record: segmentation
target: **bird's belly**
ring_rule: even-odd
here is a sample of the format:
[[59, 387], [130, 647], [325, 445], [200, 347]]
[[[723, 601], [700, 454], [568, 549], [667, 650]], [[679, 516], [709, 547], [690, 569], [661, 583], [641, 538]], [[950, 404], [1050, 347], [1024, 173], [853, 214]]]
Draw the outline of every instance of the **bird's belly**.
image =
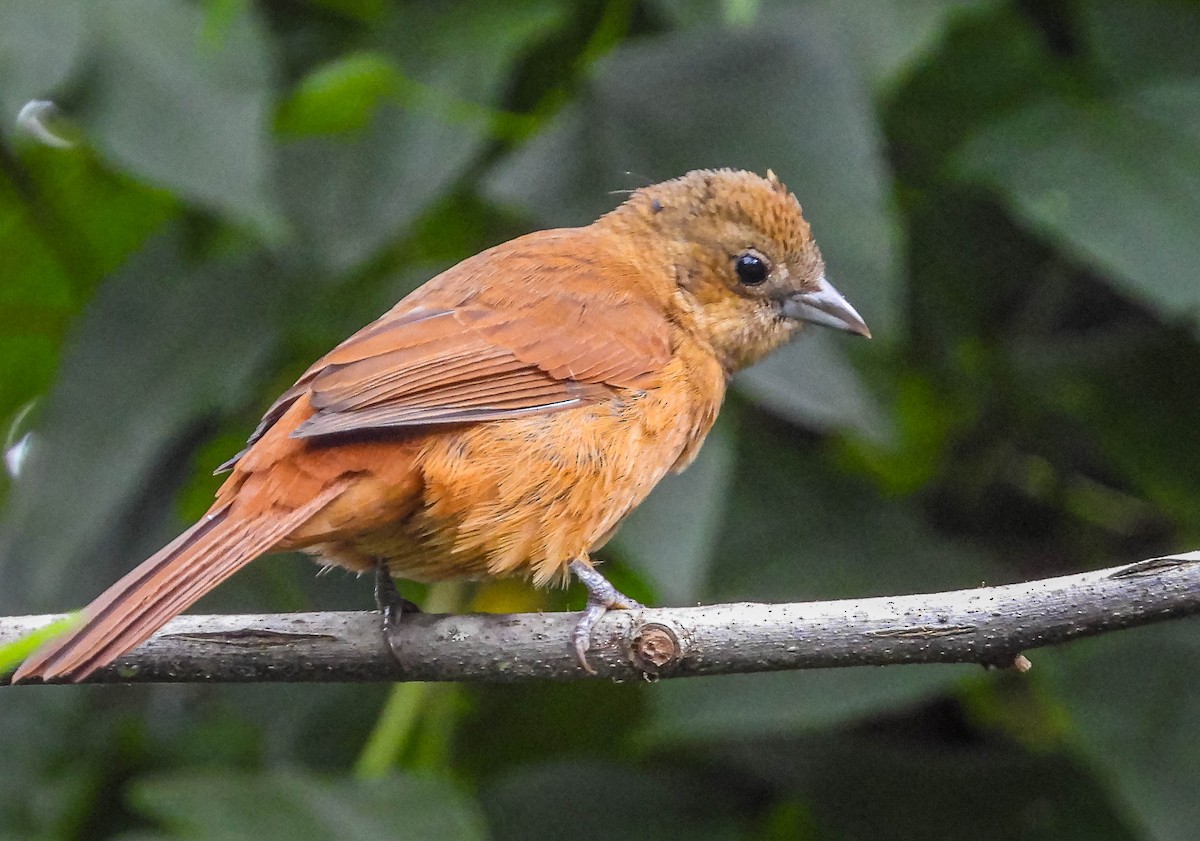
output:
[[355, 535], [353, 541], [313, 548], [331, 560], [359, 570], [385, 558], [394, 574], [417, 581], [518, 575], [530, 578], [538, 585], [566, 579], [568, 562], [596, 550], [674, 465], [681, 454], [708, 433], [717, 408], [680, 413], [658, 389], [626, 394], [606, 403], [529, 418], [479, 424], [430, 436], [418, 460], [423, 486], [420, 504], [407, 516]]

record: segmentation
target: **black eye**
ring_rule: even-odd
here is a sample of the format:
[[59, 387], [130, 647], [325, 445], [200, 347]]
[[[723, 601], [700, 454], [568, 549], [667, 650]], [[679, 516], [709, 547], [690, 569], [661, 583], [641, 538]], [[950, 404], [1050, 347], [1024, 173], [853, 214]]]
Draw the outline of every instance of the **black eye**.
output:
[[764, 259], [752, 253], [743, 253], [735, 258], [734, 264], [735, 270], [741, 283], [748, 286], [754, 286], [766, 281], [769, 271], [768, 265]]

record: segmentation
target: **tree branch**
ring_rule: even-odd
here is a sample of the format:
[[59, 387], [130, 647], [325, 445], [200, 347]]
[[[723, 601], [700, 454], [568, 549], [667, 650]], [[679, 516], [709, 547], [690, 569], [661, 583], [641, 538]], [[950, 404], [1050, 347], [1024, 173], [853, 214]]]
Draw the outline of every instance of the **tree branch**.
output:
[[[629, 680], [649, 675], [672, 677], [866, 665], [961, 662], [1026, 667], [1021, 651], [1200, 612], [1200, 551], [1080, 574], [1009, 585], [943, 593], [790, 604], [744, 603], [694, 607], [611, 612], [596, 626], [589, 661], [600, 679]], [[180, 616], [134, 652], [88, 679], [94, 683], [198, 682], [473, 681], [581, 680], [589, 677], [576, 660], [569, 639], [579, 613], [522, 614], [405, 615], [393, 637], [396, 655], [389, 650], [374, 613]], [[0, 617], [0, 647], [60, 617], [53, 616]]]

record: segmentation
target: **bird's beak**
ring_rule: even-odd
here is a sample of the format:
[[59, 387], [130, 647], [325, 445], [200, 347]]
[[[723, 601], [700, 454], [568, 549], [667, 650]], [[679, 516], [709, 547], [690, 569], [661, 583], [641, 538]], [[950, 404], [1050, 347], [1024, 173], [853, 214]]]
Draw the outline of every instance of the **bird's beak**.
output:
[[783, 312], [788, 317], [857, 334], [870, 338], [871, 332], [860, 315], [823, 275], [819, 278], [818, 287], [815, 291], [800, 293], [790, 297], [784, 301]]

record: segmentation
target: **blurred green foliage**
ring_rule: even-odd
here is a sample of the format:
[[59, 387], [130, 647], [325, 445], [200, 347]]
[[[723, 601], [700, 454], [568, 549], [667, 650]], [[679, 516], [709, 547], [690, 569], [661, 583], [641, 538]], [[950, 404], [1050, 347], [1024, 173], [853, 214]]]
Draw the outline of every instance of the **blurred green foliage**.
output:
[[[522, 0], [513, 3], [362, 0], [0, 0], [0, 423], [12, 472], [0, 478], [0, 612], [76, 608], [203, 510], [216, 484], [210, 470], [237, 448], [265, 405], [312, 360], [443, 266], [536, 226], [585, 223], [631, 188], [702, 166], [772, 167], [801, 197], [837, 283], [873, 325], [875, 342], [810, 334], [742, 378], [698, 464], [657, 491], [606, 551], [613, 577], [633, 595], [664, 605], [723, 599], [790, 600], [959, 588], [1129, 561], [1200, 543], [1200, 343], [1200, 4], [1141, 0], [760, 0]], [[1200, 635], [1191, 621], [1035, 653], [1033, 672], [1019, 676], [946, 666], [816, 672], [632, 685], [405, 688], [342, 686], [27, 688], [0, 692], [0, 838], [861, 839], [1192, 839], [1200, 822]], [[369, 586], [287, 556], [253, 566], [204, 602], [218, 610], [366, 607]], [[500, 583], [475, 591], [476, 609], [562, 609], [582, 599]], [[71, 149], [48, 148], [18, 129], [15, 114], [31, 98], [53, 98]]]

